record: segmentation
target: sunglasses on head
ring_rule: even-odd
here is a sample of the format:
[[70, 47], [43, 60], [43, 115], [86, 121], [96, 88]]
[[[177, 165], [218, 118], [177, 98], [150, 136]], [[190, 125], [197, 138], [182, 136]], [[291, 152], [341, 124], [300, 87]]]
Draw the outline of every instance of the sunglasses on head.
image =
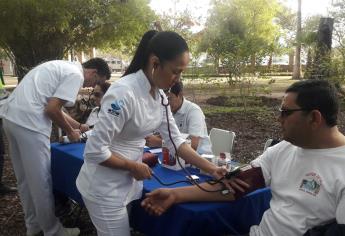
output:
[[281, 118], [282, 117], [287, 117], [294, 113], [294, 112], [299, 111], [310, 111], [314, 109], [306, 109], [302, 108], [294, 109], [284, 109], [280, 108], [278, 109], [280, 113]]

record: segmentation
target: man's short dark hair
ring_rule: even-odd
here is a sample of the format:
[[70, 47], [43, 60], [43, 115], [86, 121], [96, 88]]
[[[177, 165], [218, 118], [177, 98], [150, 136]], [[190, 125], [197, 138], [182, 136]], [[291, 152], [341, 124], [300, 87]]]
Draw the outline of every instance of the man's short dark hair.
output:
[[107, 81], [108, 80], [109, 80], [111, 76], [111, 72], [109, 67], [105, 60], [104, 60], [101, 58], [93, 58], [83, 63], [82, 64], [83, 68], [88, 69], [97, 69], [97, 74], [101, 76], [105, 76]]
[[172, 93], [176, 95], [177, 97], [183, 90], [183, 85], [182, 81], [178, 81], [180, 82], [176, 82], [170, 89], [170, 93]]
[[332, 85], [329, 81], [321, 79], [311, 79], [299, 81], [291, 85], [285, 92], [293, 92], [297, 94], [296, 103], [298, 105], [302, 108], [308, 110], [319, 110], [325, 120], [327, 125], [331, 127], [335, 126], [337, 123], [337, 117], [339, 109], [339, 105], [336, 88]]

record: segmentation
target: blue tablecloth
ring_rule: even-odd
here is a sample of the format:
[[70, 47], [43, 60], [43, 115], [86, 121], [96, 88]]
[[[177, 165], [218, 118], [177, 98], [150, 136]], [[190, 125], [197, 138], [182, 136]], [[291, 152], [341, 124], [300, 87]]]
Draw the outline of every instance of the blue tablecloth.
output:
[[[140, 206], [140, 200], [133, 202], [130, 217], [131, 226], [135, 229], [148, 235], [164, 235], [168, 236], [191, 235], [220, 235], [228, 233], [237, 234], [247, 233], [251, 225], [258, 224], [262, 217], [264, 211], [269, 208], [269, 202], [271, 198], [271, 193], [268, 188], [264, 188], [247, 195], [243, 198], [233, 202], [224, 202], [187, 203], [175, 205], [160, 217], [150, 216]], [[81, 196], [76, 188], [75, 181], [83, 162], [83, 156], [84, 144], [59, 144], [55, 143], [51, 145], [52, 159], [52, 173], [54, 189], [64, 193], [77, 202], [82, 203]], [[180, 180], [185, 180], [185, 174], [181, 171], [175, 171], [169, 170], [157, 165], [153, 170], [156, 175], [164, 182], [168, 183]], [[157, 180], [153, 179], [144, 181], [144, 194], [162, 186]], [[171, 187], [185, 186], [188, 184], [181, 183]], [[208, 177], [198, 174], [202, 181]], [[197, 173], [193, 169], [192, 173]]]

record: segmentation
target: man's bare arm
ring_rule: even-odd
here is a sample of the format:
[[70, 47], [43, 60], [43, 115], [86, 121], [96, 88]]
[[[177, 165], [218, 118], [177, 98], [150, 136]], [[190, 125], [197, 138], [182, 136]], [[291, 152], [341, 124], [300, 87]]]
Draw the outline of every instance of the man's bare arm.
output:
[[[165, 188], [156, 190], [150, 193], [146, 194], [147, 198], [142, 201], [142, 205], [150, 214], [160, 215], [165, 212], [168, 208], [177, 203], [188, 202], [211, 201], [231, 201], [239, 198], [248, 193], [260, 188], [265, 187], [265, 184], [261, 168], [248, 166], [245, 171], [241, 171], [236, 177], [232, 177], [228, 180], [225, 180], [237, 191], [234, 193], [228, 192], [224, 195], [222, 191], [216, 192], [207, 192], [202, 190], [196, 186], [191, 186], [168, 189]], [[221, 184], [211, 185], [207, 183], [202, 183], [201, 186], [209, 191], [220, 190], [225, 187]]]
[[64, 114], [61, 109], [65, 101], [58, 98], [50, 98], [45, 108], [45, 114], [55, 123], [63, 130], [65, 131], [70, 141], [78, 141], [80, 138], [80, 131], [76, 129], [74, 129], [71, 125], [66, 119]]

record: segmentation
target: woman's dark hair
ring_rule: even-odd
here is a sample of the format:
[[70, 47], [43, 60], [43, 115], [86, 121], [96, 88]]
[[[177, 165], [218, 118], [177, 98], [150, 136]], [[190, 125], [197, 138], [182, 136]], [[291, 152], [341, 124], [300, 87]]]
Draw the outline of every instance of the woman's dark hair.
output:
[[175, 59], [179, 55], [189, 50], [188, 46], [186, 42], [180, 35], [175, 32], [169, 31], [164, 31], [160, 32], [152, 30], [145, 33], [142, 38], [137, 49], [135, 54], [128, 68], [123, 75], [124, 76], [129, 74], [134, 73], [141, 69], [143, 69], [147, 66], [149, 55], [153, 54], [158, 57], [161, 63]]
[[322, 79], [309, 79], [305, 80], [299, 81], [291, 85], [285, 92], [293, 92], [297, 94], [296, 103], [298, 105], [303, 109], [310, 110], [319, 110], [326, 122], [329, 127], [334, 127], [337, 123], [337, 117], [339, 109], [339, 105], [336, 88], [328, 81]]
[[154, 30], [149, 30], [151, 31], [147, 31], [142, 37], [141, 41], [140, 41], [135, 53], [135, 54], [130, 64], [123, 75], [121, 76], [125, 76], [129, 74], [134, 73], [143, 68], [143, 64], [146, 59], [146, 53], [149, 42], [152, 38], [152, 37], [158, 33], [158, 31]]
[[83, 63], [82, 64], [83, 68], [88, 69], [95, 69], [97, 70], [97, 74], [101, 76], [105, 76], [107, 81], [108, 80], [109, 80], [111, 76], [110, 68], [109, 67], [105, 60], [104, 60], [101, 58], [93, 58]]

